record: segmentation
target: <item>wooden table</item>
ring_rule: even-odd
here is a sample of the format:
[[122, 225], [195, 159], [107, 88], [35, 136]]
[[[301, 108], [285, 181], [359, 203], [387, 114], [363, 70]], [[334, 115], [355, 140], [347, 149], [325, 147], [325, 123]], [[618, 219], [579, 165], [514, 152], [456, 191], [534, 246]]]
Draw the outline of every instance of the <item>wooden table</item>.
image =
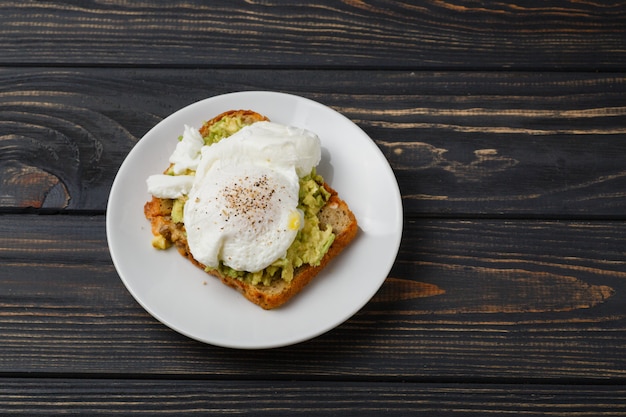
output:
[[[228, 415], [251, 411], [257, 415], [565, 415], [626, 415], [626, 3], [553, 0], [542, 2], [439, 1], [393, 2], [384, 1], [244, 2], [180, 2], [65, 2], [5, 1], [0, 6], [0, 409], [7, 415], [51, 415], [69, 412], [93, 416], [136, 412], [151, 415]], [[339, 327], [309, 341], [283, 348], [253, 351], [214, 347], [186, 338], [156, 321], [129, 295], [111, 261], [105, 231], [106, 203], [114, 177], [125, 156], [149, 129], [173, 112], [195, 101], [231, 91], [270, 90], [295, 94], [321, 102], [350, 118], [376, 142], [395, 172], [404, 201], [404, 232], [397, 260], [378, 294], [357, 314]]]

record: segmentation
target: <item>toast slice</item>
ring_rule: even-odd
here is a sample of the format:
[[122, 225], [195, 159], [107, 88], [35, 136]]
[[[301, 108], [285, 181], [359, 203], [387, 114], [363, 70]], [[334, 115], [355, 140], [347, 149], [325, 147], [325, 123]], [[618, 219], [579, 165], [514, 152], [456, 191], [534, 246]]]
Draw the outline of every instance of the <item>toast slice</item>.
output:
[[[176, 247], [180, 254], [186, 257], [194, 264], [208, 273], [217, 277], [225, 284], [237, 290], [250, 301], [265, 309], [273, 309], [282, 305], [291, 299], [313, 280], [318, 273], [347, 246], [355, 238], [358, 228], [357, 220], [345, 201], [340, 199], [337, 192], [324, 182], [324, 187], [330, 196], [318, 214], [321, 230], [331, 225], [335, 238], [318, 265], [305, 264], [295, 269], [292, 280], [288, 282], [280, 278], [280, 274], [267, 285], [262, 283], [253, 284], [245, 280], [221, 273], [215, 269], [208, 269], [194, 258], [187, 243], [184, 223], [178, 223], [172, 220], [173, 200], [154, 197], [144, 205], [144, 214], [151, 224], [151, 229], [156, 241], [156, 246], [164, 249], [172, 245]], [[221, 121], [224, 117], [237, 118], [245, 125], [268, 119], [264, 116], [250, 110], [232, 110], [221, 114], [205, 123], [199, 130], [202, 136], [206, 137], [211, 126]]]

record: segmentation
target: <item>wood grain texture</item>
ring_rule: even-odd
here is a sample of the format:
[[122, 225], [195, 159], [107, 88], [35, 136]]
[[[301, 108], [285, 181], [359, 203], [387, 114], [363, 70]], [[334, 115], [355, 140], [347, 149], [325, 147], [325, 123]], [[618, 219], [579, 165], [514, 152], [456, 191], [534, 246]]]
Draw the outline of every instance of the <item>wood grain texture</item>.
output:
[[423, 219], [408, 222], [397, 262], [379, 293], [361, 312], [336, 329], [311, 341], [280, 349], [250, 352], [216, 348], [187, 339], [154, 320], [128, 294], [112, 265], [106, 245], [103, 216], [47, 215], [0, 215], [0, 270], [0, 375], [130, 376], [134, 378], [151, 376], [287, 380], [307, 378], [364, 381], [498, 381], [502, 383], [570, 381], [618, 382], [626, 380], [626, 316], [622, 313], [626, 297], [624, 236], [626, 225], [621, 222], [474, 221]]
[[[135, 2], [100, 0], [26, 1], [0, 2], [0, 415], [233, 415], [402, 415], [481, 416], [490, 415], [626, 416], [626, 138], [626, 3], [570, 0], [506, 2], [464, 0], [400, 2], [381, 0], [291, 3], [270, 0]], [[149, 129], [179, 108], [228, 91], [275, 90], [307, 97], [336, 109], [360, 126], [375, 142], [392, 167], [400, 186], [406, 220], [399, 255], [379, 293], [350, 320], [313, 340], [280, 349], [243, 351], [208, 346], [176, 333], [149, 315], [127, 292], [112, 263], [105, 235], [105, 208], [112, 181], [126, 154]]]
[[300, 5], [279, 1], [201, 1], [169, 2], [165, 5], [143, 2], [107, 2], [94, 0], [86, 2], [67, 2], [6, 1], [0, 7], [0, 63], [6, 65], [34, 64], [77, 65], [145, 65], [257, 67], [339, 67], [495, 69], [551, 69], [622, 70], [626, 62], [626, 8], [623, 1], [589, 2], [554, 0], [539, 2], [474, 2], [461, 0], [443, 1], [399, 2], [380, 0], [332, 2], [310, 2]]
[[531, 387], [504, 384], [492, 385], [476, 384], [470, 387], [458, 384], [369, 383], [294, 381], [212, 381], [186, 380], [173, 382], [160, 380], [28, 379], [5, 380], [0, 387], [0, 412], [9, 415], [37, 416], [42, 415], [77, 414], [95, 416], [109, 416], [135, 414], [177, 416], [250, 414], [256, 416], [310, 416], [329, 415], [362, 416], [503, 416], [514, 415], [537, 416], [623, 416], [626, 393], [623, 387], [605, 386], [592, 386], [538, 385]]
[[399, 181], [407, 215], [597, 216], [623, 218], [626, 206], [626, 166], [626, 78], [621, 74], [557, 73], [529, 73], [370, 71], [184, 70], [86, 69], [0, 69], [0, 206], [6, 210], [28, 207], [77, 210], [104, 210], [112, 181], [126, 154], [145, 132], [171, 113], [195, 101], [223, 93], [242, 90], [278, 90], [311, 98], [340, 111], [366, 131], [388, 159]]

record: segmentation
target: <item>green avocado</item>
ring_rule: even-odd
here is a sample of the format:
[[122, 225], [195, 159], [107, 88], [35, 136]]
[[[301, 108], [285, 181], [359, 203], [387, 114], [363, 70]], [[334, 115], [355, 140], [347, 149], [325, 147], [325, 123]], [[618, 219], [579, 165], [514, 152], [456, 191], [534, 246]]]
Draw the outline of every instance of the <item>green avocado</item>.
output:
[[243, 117], [236, 117], [226, 116], [214, 124], [209, 128], [209, 133], [204, 137], [205, 145], [211, 145], [218, 142], [224, 138], [232, 135], [243, 128], [246, 125], [243, 121]]
[[173, 222], [178, 223], [183, 223], [183, 215], [184, 205], [187, 200], [187, 196], [183, 196], [173, 201], [171, 216]]

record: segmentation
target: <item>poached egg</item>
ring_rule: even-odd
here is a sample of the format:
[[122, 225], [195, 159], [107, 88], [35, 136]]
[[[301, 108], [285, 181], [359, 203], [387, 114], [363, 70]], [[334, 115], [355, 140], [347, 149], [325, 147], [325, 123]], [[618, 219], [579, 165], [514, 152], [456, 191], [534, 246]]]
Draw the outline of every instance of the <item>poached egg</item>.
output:
[[[167, 175], [150, 177], [148, 181], [149, 192], [158, 197], [183, 194], [188, 196], [184, 209], [184, 220], [189, 248], [195, 259], [208, 267], [217, 268], [220, 262], [236, 270], [254, 272], [264, 269], [278, 259], [284, 258], [304, 222], [303, 214], [298, 208], [299, 178], [309, 174], [321, 159], [321, 144], [318, 136], [307, 130], [270, 122], [257, 122], [210, 146], [197, 147], [197, 136], [186, 127], [185, 133], [174, 154], [183, 156], [181, 166], [196, 168], [195, 176], [181, 175], [179, 180], [163, 179]], [[184, 143], [186, 135], [194, 142]]]

